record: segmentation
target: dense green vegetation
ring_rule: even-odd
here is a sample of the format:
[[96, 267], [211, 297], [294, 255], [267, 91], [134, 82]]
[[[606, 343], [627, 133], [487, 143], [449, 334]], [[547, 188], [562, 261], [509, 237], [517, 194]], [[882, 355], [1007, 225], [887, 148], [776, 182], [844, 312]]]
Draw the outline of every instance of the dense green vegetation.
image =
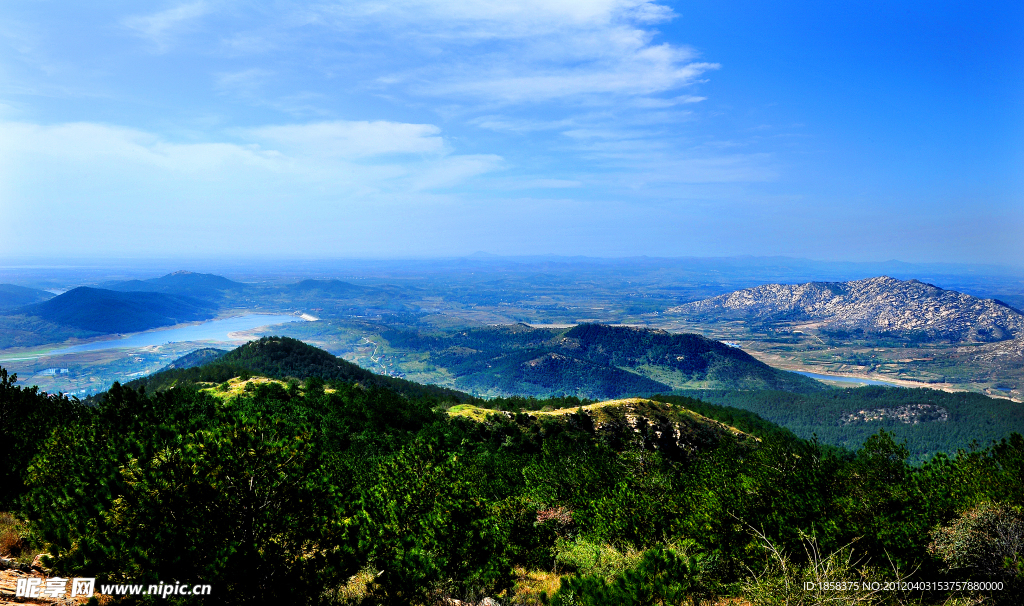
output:
[[75, 424], [88, 416], [89, 410], [76, 400], [62, 395], [52, 395], [40, 392], [37, 388], [23, 388], [15, 385], [18, 376], [10, 374], [0, 366], [0, 509], [10, 507], [24, 490], [23, 481], [29, 462], [42, 444], [57, 426]]
[[567, 329], [542, 329], [521, 324], [443, 332], [428, 333], [394, 328], [380, 334], [393, 348], [430, 353], [430, 363], [442, 368], [455, 378], [455, 385], [461, 389], [491, 396], [520, 395], [543, 397], [563, 395], [600, 399], [663, 392], [685, 387], [749, 389], [773, 389], [808, 392], [825, 389], [820, 383], [798, 375], [771, 368], [738, 349], [695, 334], [673, 334], [663, 331], [589, 324], [583, 324]]
[[[990, 446], [910, 464], [910, 452], [887, 432], [873, 434], [855, 453], [796, 438], [751, 413], [677, 397], [666, 406], [633, 407], [637, 420], [582, 411], [554, 416], [515, 411], [518, 401], [531, 411], [585, 404], [575, 400], [502, 399], [483, 422], [444, 413], [456, 400], [436, 391], [401, 394], [387, 387], [320, 375], [338, 367], [279, 338], [229, 353], [209, 366], [168, 371], [179, 375], [246, 362], [295, 379], [287, 384], [263, 383], [225, 402], [180, 380], [177, 388], [155, 391], [115, 386], [93, 406], [20, 388], [3, 372], [0, 403], [4, 408], [1, 443], [16, 446], [4, 452], [5, 502], [30, 521], [34, 532], [51, 545], [55, 572], [117, 581], [211, 583], [214, 602], [226, 604], [440, 604], [444, 598], [477, 599], [487, 594], [513, 604], [694, 604], [716, 595], [742, 595], [756, 604], [808, 601], [804, 581], [942, 580], [1004, 582], [1002, 592], [959, 592], [1015, 604], [1022, 596], [1024, 537], [1024, 438], [1017, 434]], [[761, 440], [737, 439], [681, 410], [690, 405], [745, 426]], [[563, 575], [560, 588], [544, 595], [523, 585], [524, 571], [552, 571]], [[874, 604], [906, 598], [941, 604], [949, 591], [877, 592]], [[664, 441], [681, 415], [690, 419], [672, 448]], [[842, 565], [850, 549], [859, 565]], [[187, 597], [170, 597], [169, 603], [190, 603]]]
[[920, 461], [938, 452], [954, 452], [960, 449], [970, 449], [974, 443], [983, 446], [1012, 432], [1024, 433], [1024, 406], [1013, 401], [991, 398], [973, 393], [869, 386], [800, 394], [778, 391], [695, 390], [689, 394], [706, 402], [725, 405], [749, 411], [786, 428], [806, 440], [815, 437], [824, 443], [851, 449], [859, 448], [870, 436], [883, 429], [900, 442], [906, 442], [912, 461]]
[[[769, 421], [750, 411], [730, 406], [713, 404], [693, 398], [682, 396], [671, 396], [655, 395], [653, 400], [672, 404], [735, 428], [745, 433], [762, 438], [772, 437], [795, 438], [788, 429]], [[595, 402], [571, 397], [563, 397], [542, 399], [522, 397], [498, 398], [487, 400], [478, 400], [473, 403], [478, 407], [497, 411], [528, 412], [582, 407]]]

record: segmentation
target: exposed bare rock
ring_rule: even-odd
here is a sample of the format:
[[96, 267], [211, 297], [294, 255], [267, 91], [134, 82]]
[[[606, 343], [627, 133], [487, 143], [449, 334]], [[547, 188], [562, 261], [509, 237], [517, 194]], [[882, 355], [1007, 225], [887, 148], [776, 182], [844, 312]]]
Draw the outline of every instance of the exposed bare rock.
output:
[[41, 553], [36, 555], [31, 564], [31, 568], [39, 570], [48, 570], [47, 566], [45, 566], [44, 562], [44, 558], [48, 558], [51, 557], [50, 554], [45, 553]]
[[881, 408], [860, 410], [844, 415], [840, 421], [845, 425], [860, 422], [895, 420], [907, 424], [916, 424], [926, 422], [946, 422], [949, 418], [948, 412], [945, 408], [931, 404], [912, 404], [890, 408]]
[[829, 330], [854, 330], [950, 340], [956, 342], [988, 342], [1005, 340], [1024, 335], [1024, 315], [999, 301], [979, 298], [927, 284], [916, 280], [904, 281], [887, 276], [848, 282], [814, 282], [796, 285], [768, 284], [672, 308], [669, 312], [698, 317], [739, 318], [771, 322], [786, 321], [820, 322], [820, 327]]

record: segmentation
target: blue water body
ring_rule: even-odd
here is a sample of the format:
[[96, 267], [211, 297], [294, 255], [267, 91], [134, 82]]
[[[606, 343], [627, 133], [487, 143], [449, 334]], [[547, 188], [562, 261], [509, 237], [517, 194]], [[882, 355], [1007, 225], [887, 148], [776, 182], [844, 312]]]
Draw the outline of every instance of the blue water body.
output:
[[48, 352], [47, 356], [110, 349], [135, 348], [179, 342], [198, 341], [231, 341], [229, 333], [249, 330], [261, 327], [305, 320], [299, 317], [290, 315], [248, 314], [247, 315], [210, 321], [199, 324], [133, 334], [120, 339], [100, 341], [65, 348]]
[[867, 379], [856, 377], [852, 377], [827, 375], [798, 371], [790, 371], [813, 379], [822, 380], [855, 383], [864, 385], [899, 386], [896, 384], [883, 381]]

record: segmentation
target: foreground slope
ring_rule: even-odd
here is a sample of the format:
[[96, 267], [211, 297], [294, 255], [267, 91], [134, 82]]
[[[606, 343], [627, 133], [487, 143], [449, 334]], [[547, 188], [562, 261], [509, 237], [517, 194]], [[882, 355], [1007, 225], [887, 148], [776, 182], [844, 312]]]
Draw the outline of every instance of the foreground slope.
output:
[[846, 282], [813, 282], [794, 285], [770, 284], [742, 290], [672, 308], [668, 312], [705, 320], [734, 318], [764, 322], [815, 322], [827, 330], [860, 331], [922, 337], [960, 342], [985, 342], [1002, 340], [1024, 335], [1024, 315], [1008, 305], [993, 299], [981, 299], [914, 280], [904, 281], [884, 276], [875, 278]]

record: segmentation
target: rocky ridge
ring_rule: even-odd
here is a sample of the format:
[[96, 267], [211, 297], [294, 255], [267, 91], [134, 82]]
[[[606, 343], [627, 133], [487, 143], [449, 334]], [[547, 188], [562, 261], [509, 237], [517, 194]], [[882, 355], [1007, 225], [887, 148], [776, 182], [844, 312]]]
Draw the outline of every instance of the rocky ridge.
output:
[[[640, 438], [647, 447], [677, 457], [685, 458], [713, 448], [726, 439], [751, 448], [759, 442], [758, 438], [718, 421], [699, 414], [684, 407], [643, 398], [627, 398], [600, 402], [574, 408], [526, 412], [521, 416], [530, 424], [544, 418], [558, 420], [601, 436], [612, 443], [627, 443], [634, 437]], [[498, 414], [514, 419], [516, 415], [510, 412], [485, 409], [467, 403], [451, 407], [448, 411], [449, 416], [459, 416], [486, 423], [488, 416]]]
[[1024, 336], [1024, 315], [1013, 308], [996, 300], [979, 298], [914, 280], [905, 281], [884, 276], [848, 282], [814, 282], [794, 285], [770, 284], [743, 290], [671, 308], [668, 312], [691, 317], [728, 319], [737, 318], [767, 322], [816, 322], [825, 330], [861, 330], [865, 332], [924, 337], [959, 342], [994, 342]]

